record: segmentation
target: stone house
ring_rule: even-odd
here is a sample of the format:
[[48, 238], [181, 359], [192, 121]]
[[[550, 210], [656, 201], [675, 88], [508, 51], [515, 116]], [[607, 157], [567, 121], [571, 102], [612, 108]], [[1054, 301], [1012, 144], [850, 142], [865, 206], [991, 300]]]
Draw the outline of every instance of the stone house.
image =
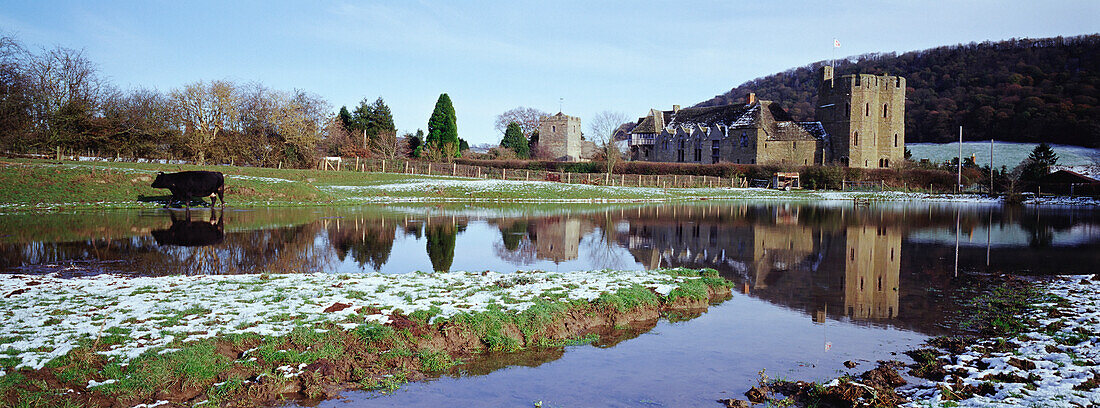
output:
[[743, 104], [680, 109], [676, 104], [670, 112], [651, 109], [648, 115], [639, 119], [630, 132], [630, 153], [633, 160], [709, 164], [714, 163], [804, 165], [830, 163], [855, 167], [887, 167], [900, 164], [904, 156], [904, 79], [899, 77], [866, 75], [849, 75], [834, 80], [832, 67], [824, 67], [821, 73], [822, 82], [819, 87], [819, 107], [814, 111], [818, 121], [796, 121], [776, 102], [756, 99], [755, 94], [750, 93]]

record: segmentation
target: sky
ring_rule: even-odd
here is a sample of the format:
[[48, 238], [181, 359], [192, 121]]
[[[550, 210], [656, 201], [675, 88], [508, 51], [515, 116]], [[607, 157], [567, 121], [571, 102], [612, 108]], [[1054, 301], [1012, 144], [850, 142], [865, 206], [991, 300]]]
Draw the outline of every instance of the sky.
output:
[[[382, 97], [391, 109], [400, 133], [424, 129], [439, 94], [447, 93], [453, 101], [460, 136], [471, 144], [498, 143], [503, 135], [492, 126], [498, 114], [521, 105], [580, 117], [587, 131], [587, 120], [602, 111], [620, 112], [632, 120], [653, 109], [697, 104], [749, 80], [818, 61], [875, 52], [903, 52], [954, 44], [1029, 37], [1068, 36], [1100, 32], [1100, 1], [785, 1], [459, 1], [110, 1], [82, 2], [0, 0], [0, 34], [13, 36], [33, 50], [58, 46], [82, 50], [97, 66], [101, 75], [122, 89], [151, 88], [164, 92], [200, 80], [226, 79], [244, 83], [255, 81], [273, 89], [309, 91], [329, 101], [333, 112]], [[834, 37], [842, 47], [833, 49]]]

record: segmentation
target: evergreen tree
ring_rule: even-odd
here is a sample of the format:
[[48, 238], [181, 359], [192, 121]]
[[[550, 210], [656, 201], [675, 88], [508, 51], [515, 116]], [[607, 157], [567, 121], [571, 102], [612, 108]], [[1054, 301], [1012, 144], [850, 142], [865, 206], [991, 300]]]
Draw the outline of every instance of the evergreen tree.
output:
[[459, 138], [459, 152], [469, 150], [469, 145], [467, 141], [461, 138]]
[[408, 148], [409, 154], [413, 157], [420, 157], [421, 150], [419, 149], [422, 147], [424, 134], [422, 130], [418, 129], [415, 135], [411, 136], [407, 138]]
[[499, 146], [513, 150], [516, 154], [518, 158], [529, 158], [529, 147], [527, 139], [523, 135], [519, 124], [513, 122], [508, 124], [504, 137]]
[[1036, 146], [1025, 161], [1024, 167], [1021, 175], [1024, 180], [1031, 181], [1035, 181], [1049, 173], [1052, 166], [1056, 165], [1058, 158], [1049, 145], [1044, 142]]
[[459, 143], [457, 129], [455, 112], [451, 100], [447, 94], [443, 92], [438, 99], [428, 124], [428, 131], [425, 143], [427, 149], [443, 149], [449, 144], [455, 147], [453, 155], [457, 157], [458, 147]]
[[346, 106], [342, 106], [339, 112], [338, 117], [341, 124], [344, 130], [349, 132], [351, 131], [352, 117]]
[[455, 225], [445, 224], [435, 224], [426, 226], [427, 253], [433, 265], [433, 271], [449, 271], [453, 262], [457, 231]]
[[539, 132], [537, 129], [532, 132], [528, 141], [528, 152], [531, 157], [537, 156], [537, 152], [536, 150], [538, 146], [539, 140]]
[[365, 98], [361, 101], [359, 105], [351, 116], [350, 124], [350, 128], [361, 134], [365, 133], [367, 138], [373, 138], [383, 131], [395, 131], [396, 128], [393, 121], [392, 114], [389, 108], [380, 96], [375, 102], [371, 103]]

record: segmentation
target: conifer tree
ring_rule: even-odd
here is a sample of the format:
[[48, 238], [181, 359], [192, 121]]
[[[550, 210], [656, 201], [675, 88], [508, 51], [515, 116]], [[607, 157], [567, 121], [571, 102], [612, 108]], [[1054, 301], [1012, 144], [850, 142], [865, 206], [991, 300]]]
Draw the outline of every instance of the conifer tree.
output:
[[508, 124], [503, 140], [499, 143], [501, 147], [511, 149], [520, 158], [529, 158], [529, 148], [527, 139], [523, 136], [522, 131], [518, 123], [512, 122]]
[[438, 99], [428, 124], [428, 132], [426, 137], [425, 144], [427, 149], [445, 149], [448, 145], [453, 147], [454, 152], [448, 152], [453, 156], [457, 157], [459, 142], [458, 137], [455, 112], [451, 100], [447, 94], [443, 92]]
[[1036, 146], [1025, 161], [1024, 167], [1022, 173], [1022, 179], [1030, 181], [1036, 181], [1050, 172], [1050, 168], [1057, 164], [1057, 156], [1048, 144], [1044, 142]]

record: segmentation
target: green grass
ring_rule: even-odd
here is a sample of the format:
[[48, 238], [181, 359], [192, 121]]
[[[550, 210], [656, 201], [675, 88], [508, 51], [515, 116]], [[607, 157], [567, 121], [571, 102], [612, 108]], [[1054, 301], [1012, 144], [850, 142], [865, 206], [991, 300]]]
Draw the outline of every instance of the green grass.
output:
[[[680, 188], [672, 189], [621, 187], [539, 182], [491, 183], [454, 183], [450, 180], [477, 180], [467, 178], [344, 171], [330, 171], [220, 166], [168, 165], [140, 163], [101, 163], [19, 159], [6, 159], [0, 165], [0, 183], [8, 187], [0, 191], [0, 203], [5, 203], [10, 211], [28, 211], [52, 209], [152, 208], [160, 206], [159, 202], [148, 202], [149, 198], [168, 196], [167, 190], [151, 188], [150, 184], [157, 171], [212, 170], [225, 173], [228, 205], [239, 207], [305, 206], [358, 204], [366, 200], [386, 200], [395, 199], [500, 201], [627, 200], [691, 200], [700, 198], [723, 199], [751, 199], [814, 200], [823, 198], [818, 192], [711, 188]], [[387, 188], [412, 182], [428, 183], [404, 188]], [[851, 195], [860, 198], [876, 198], [877, 192]], [[337, 188], [333, 186], [360, 188]]]

